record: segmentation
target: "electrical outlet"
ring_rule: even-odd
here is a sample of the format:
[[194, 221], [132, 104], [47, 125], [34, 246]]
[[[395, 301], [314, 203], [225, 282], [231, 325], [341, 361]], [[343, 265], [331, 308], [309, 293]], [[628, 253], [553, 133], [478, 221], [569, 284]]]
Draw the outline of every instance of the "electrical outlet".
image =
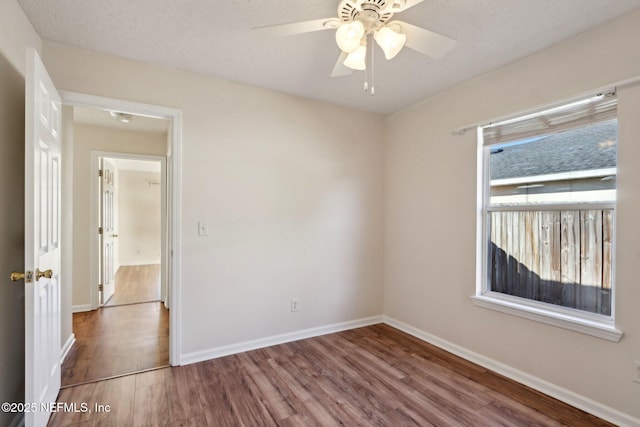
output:
[[299, 303], [298, 299], [294, 298], [292, 298], [291, 301], [291, 312], [298, 312], [299, 310]]
[[633, 380], [638, 383], [640, 383], [640, 361], [634, 361], [634, 371]]

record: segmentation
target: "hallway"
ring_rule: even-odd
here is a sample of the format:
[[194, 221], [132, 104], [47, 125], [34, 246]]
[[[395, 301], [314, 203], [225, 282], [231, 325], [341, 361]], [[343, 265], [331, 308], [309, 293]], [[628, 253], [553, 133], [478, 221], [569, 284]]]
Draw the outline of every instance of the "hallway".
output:
[[122, 266], [118, 269], [115, 278], [115, 291], [113, 295], [105, 304], [105, 306], [114, 306], [119, 305], [153, 301], [157, 301], [161, 299], [160, 283], [161, 264], [150, 264], [152, 265]]
[[169, 333], [169, 312], [160, 301], [103, 308], [92, 311], [73, 314], [73, 326], [76, 342], [62, 364], [62, 388], [87, 382], [168, 365]]

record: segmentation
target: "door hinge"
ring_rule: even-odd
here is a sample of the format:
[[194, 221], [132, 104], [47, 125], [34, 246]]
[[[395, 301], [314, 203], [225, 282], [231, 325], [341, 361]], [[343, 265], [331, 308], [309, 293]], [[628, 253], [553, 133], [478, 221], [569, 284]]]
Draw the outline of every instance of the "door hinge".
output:
[[103, 234], [103, 227], [98, 227], [98, 234], [101, 235]]
[[103, 170], [101, 169], [99, 170], [98, 171], [98, 176], [101, 177], [103, 176]]
[[103, 291], [104, 286], [102, 285], [104, 284], [98, 284], [98, 291]]

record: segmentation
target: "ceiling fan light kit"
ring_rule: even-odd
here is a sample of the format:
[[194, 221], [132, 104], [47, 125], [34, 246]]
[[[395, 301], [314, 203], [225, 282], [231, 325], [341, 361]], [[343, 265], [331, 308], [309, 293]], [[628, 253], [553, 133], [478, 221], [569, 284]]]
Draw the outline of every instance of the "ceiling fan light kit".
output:
[[372, 35], [385, 54], [385, 59], [390, 59], [397, 55], [404, 45], [407, 37], [384, 25], [393, 15], [394, 6], [399, 7], [407, 3], [394, 3], [383, 0], [343, 0], [337, 8], [342, 21], [336, 32], [336, 41], [340, 49], [349, 55], [343, 63], [346, 67], [356, 70], [366, 70], [366, 45], [368, 36]]
[[336, 41], [339, 48], [346, 53], [351, 53], [358, 49], [361, 44], [361, 40], [365, 35], [365, 29], [363, 25], [360, 21], [352, 21], [354, 22], [340, 25], [336, 31]]
[[354, 70], [366, 70], [366, 44], [361, 45], [348, 55], [343, 63], [345, 66]]
[[394, 14], [403, 12], [425, 0], [340, 0], [337, 11], [338, 18], [328, 18], [257, 28], [258, 31], [275, 35], [290, 35], [330, 29], [336, 30], [335, 41], [342, 52], [330, 76], [337, 77], [349, 75], [354, 70], [366, 70], [367, 41], [370, 34], [383, 51], [387, 60], [394, 58], [405, 46], [434, 59], [440, 59], [456, 46], [457, 41], [446, 36], [400, 21], [390, 21]]
[[401, 51], [405, 44], [407, 36], [395, 31], [387, 26], [382, 28], [374, 33], [374, 38], [383, 51], [387, 60], [392, 59]]

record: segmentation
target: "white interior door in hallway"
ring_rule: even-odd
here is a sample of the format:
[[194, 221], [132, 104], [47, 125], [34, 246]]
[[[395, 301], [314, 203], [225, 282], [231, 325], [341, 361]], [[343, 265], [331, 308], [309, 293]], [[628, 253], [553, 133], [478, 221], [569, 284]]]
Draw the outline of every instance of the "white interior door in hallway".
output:
[[99, 187], [100, 185], [100, 224], [99, 229], [100, 251], [99, 267], [100, 269], [100, 305], [104, 304], [113, 296], [115, 289], [115, 282], [116, 264], [115, 259], [117, 241], [118, 235], [115, 230], [115, 212], [116, 192], [115, 180], [116, 174], [114, 165], [108, 159], [100, 158]]

